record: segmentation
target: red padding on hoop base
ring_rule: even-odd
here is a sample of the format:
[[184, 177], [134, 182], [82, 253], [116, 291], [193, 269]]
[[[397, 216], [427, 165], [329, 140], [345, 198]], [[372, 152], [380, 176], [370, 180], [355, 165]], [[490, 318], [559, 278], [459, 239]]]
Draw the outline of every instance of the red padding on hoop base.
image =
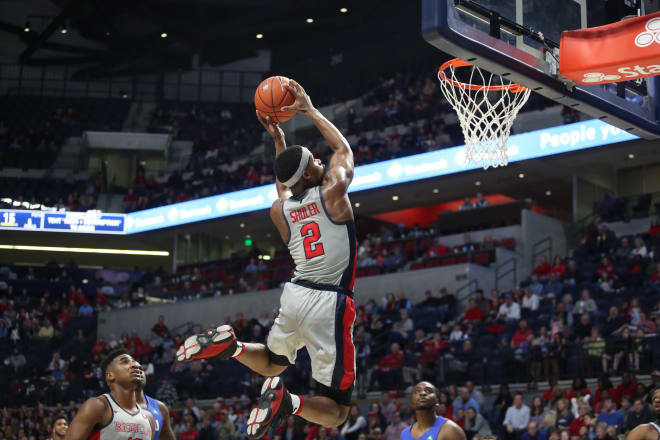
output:
[[560, 47], [560, 57], [559, 61], [560, 73], [565, 77], [579, 84], [592, 85], [632, 80], [660, 74], [660, 12], [633, 18], [599, 27], [562, 32]]

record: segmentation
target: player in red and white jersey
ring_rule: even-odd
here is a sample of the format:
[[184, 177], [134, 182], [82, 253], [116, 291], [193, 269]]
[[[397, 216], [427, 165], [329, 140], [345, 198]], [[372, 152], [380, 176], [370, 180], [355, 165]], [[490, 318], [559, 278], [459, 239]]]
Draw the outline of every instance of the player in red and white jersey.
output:
[[136, 402], [136, 389], [140, 384], [142, 373], [140, 364], [124, 349], [113, 350], [102, 362], [101, 367], [107, 384], [110, 389], [110, 393], [88, 399], [81, 407], [68, 428], [65, 440], [152, 440], [154, 431], [154, 419], [150, 413], [141, 409]]
[[[306, 116], [314, 123], [333, 151], [328, 170], [306, 147], [286, 145], [284, 134], [279, 125], [257, 114], [258, 119], [275, 141], [275, 169], [278, 198], [271, 207], [270, 216], [292, 256], [295, 264], [294, 277], [285, 285], [280, 301], [280, 310], [265, 344], [244, 343], [237, 341], [233, 329], [227, 324], [188, 338], [177, 352], [177, 360], [182, 361], [213, 357], [233, 358], [260, 374], [268, 377], [264, 383], [258, 405], [249, 415], [247, 432], [248, 438], [261, 438], [272, 425], [290, 414], [299, 415], [308, 421], [328, 427], [338, 426], [345, 421], [349, 411], [355, 378], [355, 350], [352, 333], [355, 317], [355, 305], [352, 292], [356, 265], [356, 234], [352, 208], [347, 193], [354, 171], [353, 154], [347, 141], [338, 129], [315, 108], [305, 90], [292, 79], [286, 89], [295, 96], [294, 105], [285, 108]], [[289, 393], [278, 375], [295, 362], [297, 350], [306, 347], [312, 361], [312, 376], [317, 384], [317, 396], [304, 398]]]

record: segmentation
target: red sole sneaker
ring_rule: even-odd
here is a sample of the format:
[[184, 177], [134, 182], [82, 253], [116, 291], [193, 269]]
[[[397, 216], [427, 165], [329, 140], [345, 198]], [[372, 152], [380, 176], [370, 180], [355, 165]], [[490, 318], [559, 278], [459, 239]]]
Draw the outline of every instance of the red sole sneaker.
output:
[[228, 359], [235, 353], [237, 346], [237, 340], [233, 328], [228, 325], [223, 325], [216, 328], [212, 328], [202, 333], [188, 337], [177, 351], [177, 360], [180, 362], [189, 362], [194, 360], [217, 357], [224, 359]]

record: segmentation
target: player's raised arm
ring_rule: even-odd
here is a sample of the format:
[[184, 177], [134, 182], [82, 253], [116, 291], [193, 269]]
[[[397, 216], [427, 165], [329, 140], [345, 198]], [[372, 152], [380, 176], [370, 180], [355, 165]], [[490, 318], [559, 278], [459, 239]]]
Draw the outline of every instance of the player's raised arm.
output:
[[96, 425], [102, 426], [106, 424], [110, 417], [106, 414], [109, 409], [108, 405], [102, 401], [103, 397], [94, 397], [89, 399], [83, 404], [70, 424], [64, 440], [86, 440]]
[[329, 164], [330, 168], [327, 174], [329, 181], [326, 191], [343, 196], [346, 192], [353, 178], [354, 166], [353, 153], [347, 140], [338, 129], [313, 106], [310, 98], [300, 84], [293, 80], [290, 80], [289, 85], [285, 85], [294, 96], [295, 100], [294, 104], [281, 108], [284, 110], [295, 110], [299, 113], [303, 114], [310, 118], [334, 152]]
[[[270, 117], [263, 118], [257, 110], [256, 114], [259, 121], [273, 138], [275, 146], [275, 158], [286, 149], [286, 142], [284, 133], [277, 123], [271, 121]], [[292, 194], [289, 188], [284, 185], [275, 178], [275, 182], [277, 190], [278, 196], [281, 200], [287, 200]]]

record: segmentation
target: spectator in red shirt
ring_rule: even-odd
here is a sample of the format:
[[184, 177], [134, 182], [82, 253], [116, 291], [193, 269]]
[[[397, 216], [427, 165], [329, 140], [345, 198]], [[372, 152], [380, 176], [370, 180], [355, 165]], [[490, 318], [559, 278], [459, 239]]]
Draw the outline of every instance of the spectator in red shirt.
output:
[[552, 269], [552, 267], [548, 262], [548, 258], [544, 255], [542, 255], [540, 259], [540, 264], [536, 267], [533, 269], [532, 274], [537, 275], [539, 278], [548, 276]]
[[522, 342], [526, 340], [529, 336], [533, 334], [532, 330], [527, 327], [527, 321], [523, 319], [519, 324], [519, 328], [514, 334], [512, 338], [511, 345], [514, 349], [515, 348], [519, 347]]
[[587, 386], [583, 378], [577, 377], [573, 380], [571, 389], [568, 394], [568, 399], [576, 398], [581, 396], [590, 395], [590, 391]]
[[558, 382], [556, 378], [552, 378], [549, 382], [549, 388], [544, 392], [542, 397], [545, 402], [553, 404], [560, 398], [566, 397], [567, 393], [562, 389]]
[[374, 380], [377, 380], [380, 385], [383, 389], [397, 389], [402, 385], [403, 381], [402, 370], [405, 363], [405, 358], [401, 351], [398, 343], [392, 343], [391, 348], [391, 352], [381, 359], [375, 372], [374, 373]]
[[159, 336], [163, 337], [167, 335], [169, 331], [168, 327], [165, 325], [164, 320], [164, 316], [160, 315], [157, 323], [152, 327], [152, 331], [156, 332]]
[[559, 276], [560, 278], [564, 274], [566, 270], [566, 266], [563, 262], [560, 256], [555, 256], [553, 265], [550, 272], [555, 274]]
[[656, 265], [655, 272], [652, 273], [650, 277], [650, 280], [655, 283], [660, 283], [660, 263], [659, 263], [657, 264]]
[[57, 314], [56, 320], [60, 326], [60, 327], [64, 327], [65, 326], [69, 323], [71, 318], [65, 307], [58, 315]]
[[416, 360], [417, 364], [417, 368], [421, 378], [429, 377], [433, 377], [435, 373], [435, 363], [438, 357], [438, 353], [432, 341], [425, 341], [422, 345], [422, 351], [419, 355]]
[[593, 404], [595, 405], [600, 403], [602, 399], [602, 393], [606, 390], [611, 397], [615, 394], [615, 390], [608, 376], [604, 375], [599, 377], [597, 381], [597, 388], [594, 394]]
[[612, 396], [619, 405], [622, 397], [627, 396], [632, 402], [636, 397], [636, 390], [637, 382], [631, 379], [629, 372], [624, 372], [622, 376], [622, 382], [615, 388], [615, 392], [613, 396]]
[[445, 246], [441, 243], [437, 243], [437, 244], [429, 248], [428, 253], [427, 251], [427, 256], [432, 257], [440, 256], [444, 255], [448, 253], [448, 250], [446, 246]]
[[138, 195], [134, 193], [134, 192], [133, 188], [129, 188], [127, 194], [124, 196], [123, 201], [125, 210], [128, 211], [134, 210], [139, 199]]
[[478, 307], [477, 302], [473, 299], [469, 299], [469, 306], [465, 313], [464, 320], [467, 321], [482, 321], [484, 313], [482, 309]]
[[255, 186], [260, 183], [260, 178], [259, 173], [258, 173], [253, 165], [250, 165], [249, 169], [245, 177], [245, 181], [247, 182], [248, 186]]
[[571, 438], [576, 437], [583, 437], [582, 433], [580, 432], [582, 428], [587, 426], [591, 421], [589, 414], [590, 410], [589, 405], [581, 402], [578, 406], [578, 412], [579, 416], [572, 421], [570, 425], [569, 430]]
[[658, 221], [657, 218], [652, 218], [650, 224], [649, 230], [648, 231], [648, 235], [651, 237], [657, 237], [660, 233], [660, 225], [658, 225]]
[[197, 440], [199, 436], [199, 434], [195, 429], [192, 423], [193, 422], [188, 421], [187, 423], [186, 421], [186, 427], [184, 432], [181, 432], [180, 436], [180, 440]]
[[99, 338], [99, 339], [92, 349], [92, 354], [97, 355], [95, 354], [100, 354], [106, 351], [107, 346], [103, 338]]
[[604, 256], [601, 260], [601, 264], [596, 271], [596, 275], [600, 277], [604, 274], [602, 273], [606, 273], [610, 279], [617, 279], [618, 277], [614, 271], [614, 265], [610, 262], [608, 257]]

